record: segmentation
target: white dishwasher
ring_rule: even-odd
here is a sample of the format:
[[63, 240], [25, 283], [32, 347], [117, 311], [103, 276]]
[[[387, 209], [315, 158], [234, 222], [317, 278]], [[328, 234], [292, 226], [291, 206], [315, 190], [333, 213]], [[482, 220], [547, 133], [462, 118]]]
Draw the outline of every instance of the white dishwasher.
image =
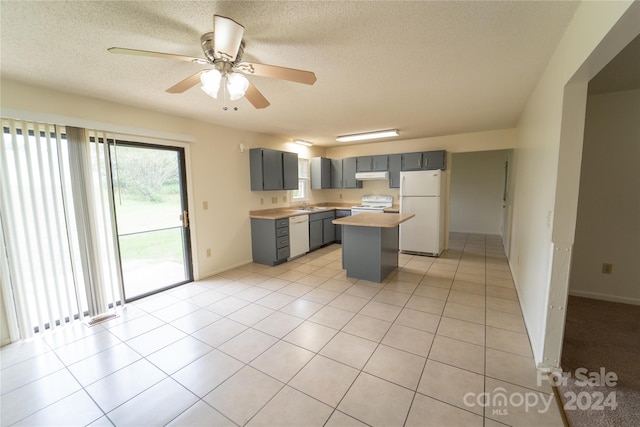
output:
[[305, 254], [309, 251], [309, 215], [300, 215], [298, 216], [293, 216], [289, 218], [289, 239], [290, 253], [289, 260]]

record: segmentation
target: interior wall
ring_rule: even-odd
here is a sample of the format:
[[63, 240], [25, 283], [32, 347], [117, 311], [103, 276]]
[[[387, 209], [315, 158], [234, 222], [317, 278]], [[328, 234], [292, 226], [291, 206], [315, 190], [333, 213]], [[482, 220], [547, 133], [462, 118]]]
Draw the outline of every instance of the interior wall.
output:
[[505, 181], [505, 163], [511, 150], [488, 151], [452, 154], [452, 165], [450, 173], [451, 186], [450, 195], [451, 212], [450, 217], [450, 231], [457, 232], [491, 234], [501, 234], [505, 201], [503, 200]]
[[[640, 116], [640, 90], [633, 90], [593, 95], [587, 97], [587, 105], [576, 229], [570, 280], [570, 294], [625, 303], [640, 304], [640, 217], [640, 127], [638, 123]], [[602, 263], [614, 264], [612, 274], [602, 274]]]
[[[509, 258], [526, 326], [530, 337], [535, 360], [539, 365], [559, 366], [559, 352], [554, 350], [552, 356], [545, 356], [545, 347], [552, 344], [546, 338], [550, 330], [559, 330], [559, 340], [554, 338], [554, 343], [560, 346], [564, 319], [562, 312], [547, 325], [550, 307], [559, 310], [551, 296], [566, 297], [566, 291], [561, 281], [569, 276], [569, 262], [575, 227], [575, 211], [577, 200], [577, 177], [580, 169], [575, 153], [580, 153], [581, 145], [579, 117], [584, 114], [584, 102], [580, 95], [586, 98], [586, 84], [582, 87], [578, 86], [570, 101], [565, 102], [565, 89], [573, 77], [579, 72], [590, 78], [607, 63], [600, 60], [608, 56], [608, 61], [633, 38], [631, 32], [639, 30], [633, 17], [625, 20], [623, 33], [604, 48], [599, 44], [634, 5], [631, 1], [613, 2], [582, 2], [576, 12], [547, 67], [526, 105], [518, 125], [518, 140], [514, 155], [515, 163], [515, 191], [511, 245]], [[599, 47], [598, 55], [593, 55]]]

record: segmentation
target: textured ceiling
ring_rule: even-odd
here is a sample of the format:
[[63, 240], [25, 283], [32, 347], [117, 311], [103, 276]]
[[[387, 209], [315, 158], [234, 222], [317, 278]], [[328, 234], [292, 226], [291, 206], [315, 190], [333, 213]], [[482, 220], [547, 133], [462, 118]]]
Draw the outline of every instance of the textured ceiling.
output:
[[[419, 1], [243, 2], [171, 1], [167, 2], [91, 1], [47, 2], [1, 1], [1, 73], [6, 78], [182, 116], [231, 127], [313, 141], [321, 145], [335, 144], [336, 135], [398, 127], [402, 139], [407, 139], [513, 127], [579, 3], [567, 1]], [[213, 13], [231, 17], [245, 26], [245, 60], [313, 71], [319, 80], [312, 86], [254, 76], [249, 78], [272, 104], [265, 110], [255, 110], [244, 98], [233, 104], [239, 111], [222, 111], [222, 102], [206, 96], [197, 86], [181, 94], [168, 94], [164, 90], [205, 66], [171, 60], [110, 54], [106, 49], [115, 46], [203, 57], [198, 37], [211, 30]]]

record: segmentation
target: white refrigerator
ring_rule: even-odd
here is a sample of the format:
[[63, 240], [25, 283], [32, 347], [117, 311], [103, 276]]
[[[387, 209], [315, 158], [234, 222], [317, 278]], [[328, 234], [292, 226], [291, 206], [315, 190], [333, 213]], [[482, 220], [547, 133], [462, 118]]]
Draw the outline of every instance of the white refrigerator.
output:
[[446, 172], [439, 170], [426, 170], [424, 171], [409, 171], [400, 173], [400, 213], [414, 213], [415, 217], [401, 224], [399, 231], [399, 248], [403, 252], [422, 254], [433, 256], [439, 256], [445, 248], [445, 216]]

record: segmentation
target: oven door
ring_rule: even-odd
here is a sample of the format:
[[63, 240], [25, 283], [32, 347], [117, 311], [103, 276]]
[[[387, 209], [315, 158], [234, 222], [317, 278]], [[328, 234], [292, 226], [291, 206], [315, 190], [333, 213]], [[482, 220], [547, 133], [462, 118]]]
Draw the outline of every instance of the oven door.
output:
[[352, 215], [355, 215], [363, 213], [384, 213], [384, 208], [376, 208], [356, 207], [352, 207], [351, 210]]

